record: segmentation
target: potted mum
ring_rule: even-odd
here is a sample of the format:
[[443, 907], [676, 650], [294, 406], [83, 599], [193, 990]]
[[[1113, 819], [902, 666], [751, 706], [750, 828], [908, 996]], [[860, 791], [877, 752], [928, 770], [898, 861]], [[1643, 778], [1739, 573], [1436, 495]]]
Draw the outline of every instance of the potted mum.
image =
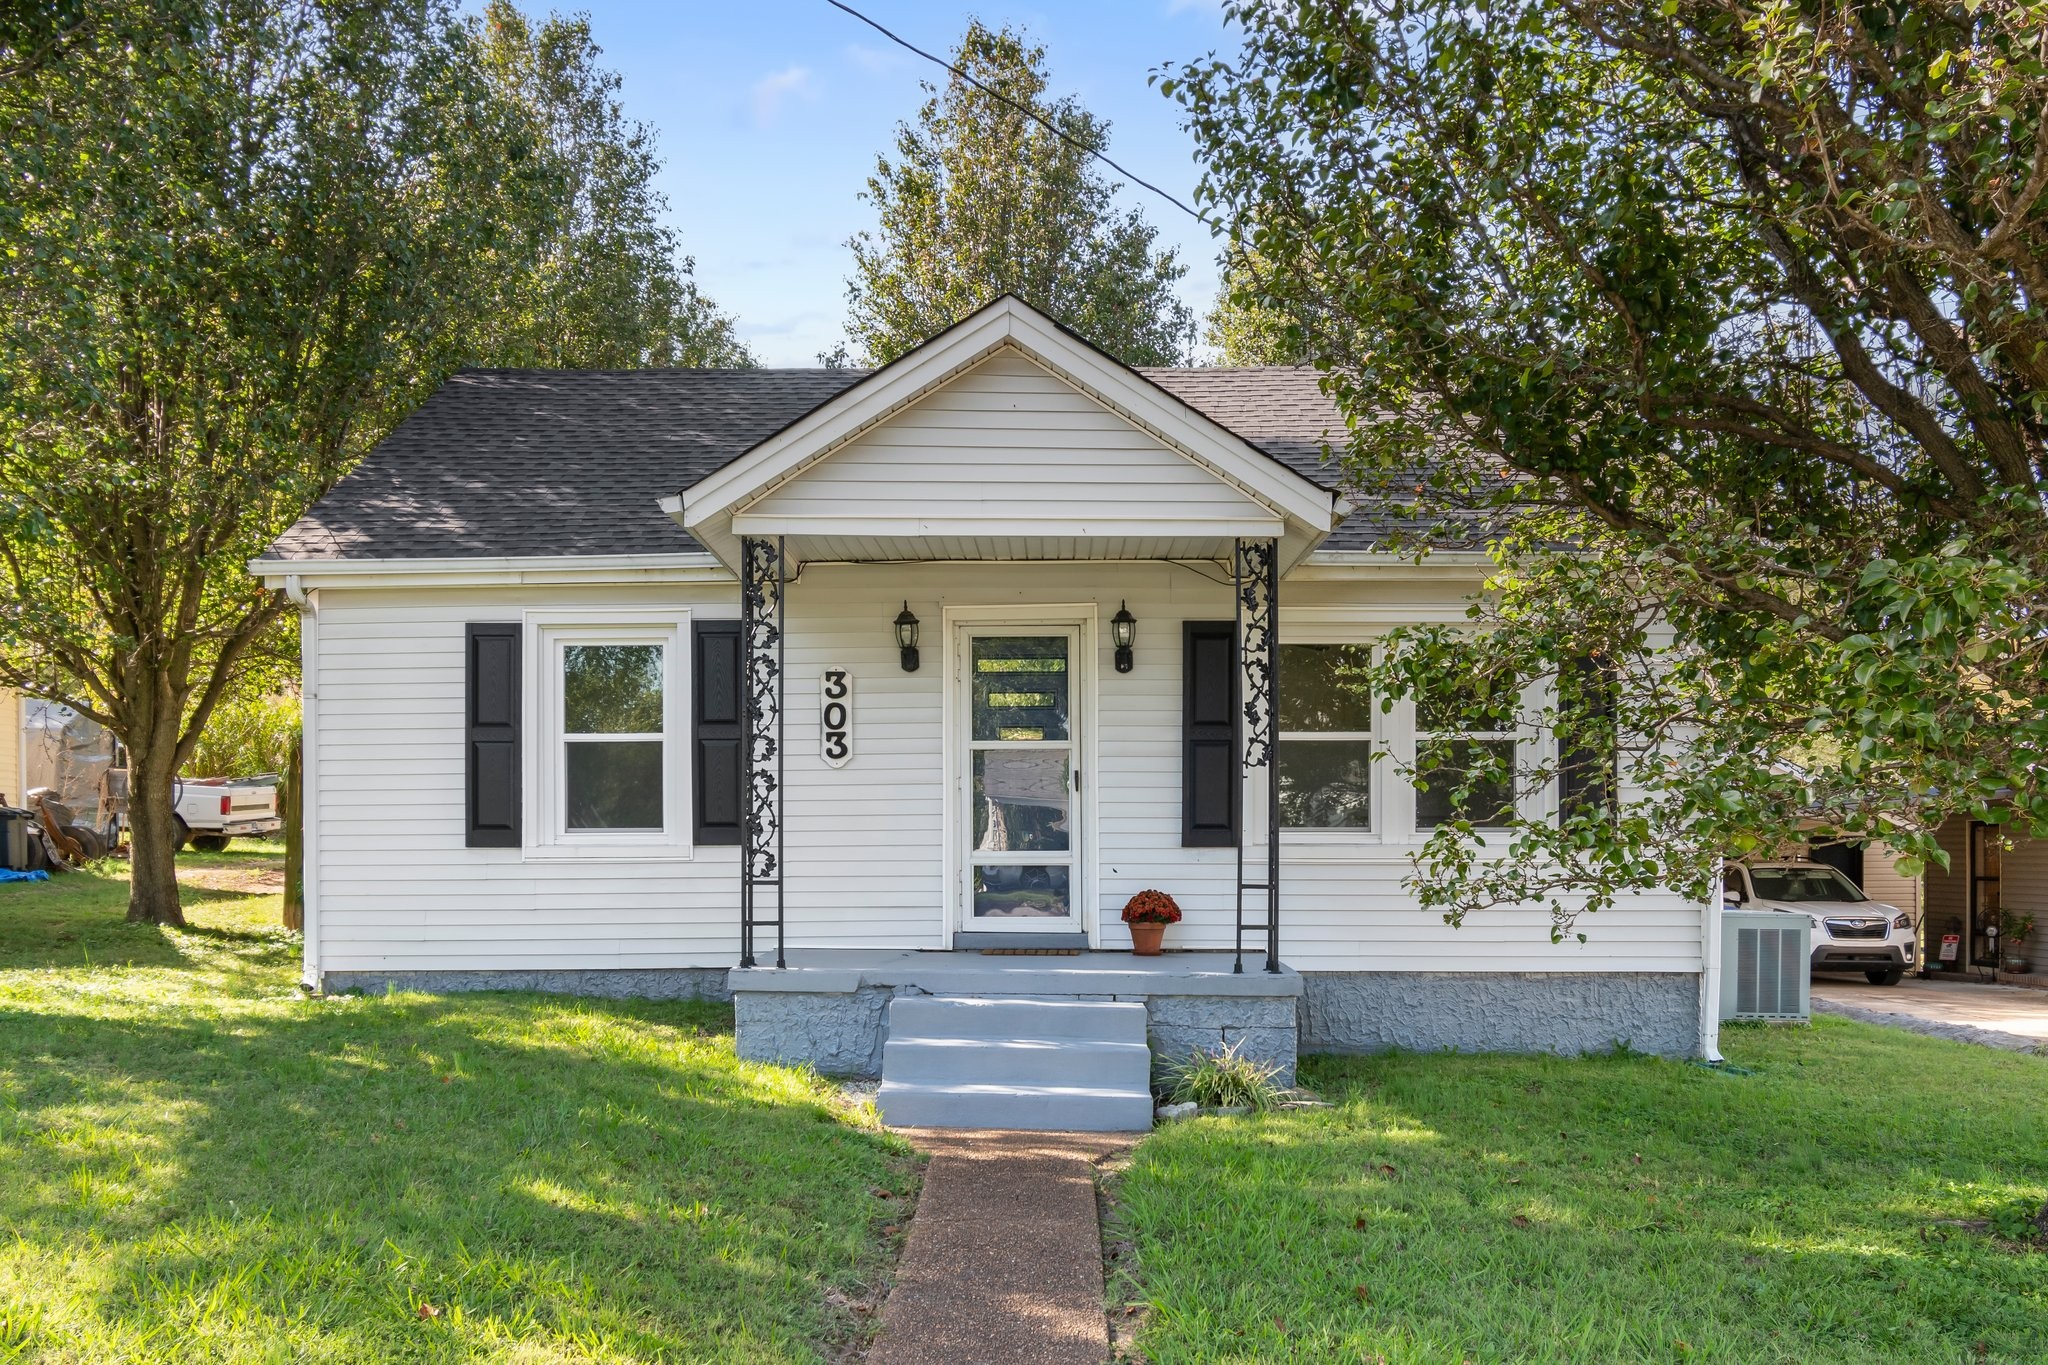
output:
[[1138, 955], [1159, 955], [1166, 926], [1180, 921], [1182, 913], [1174, 899], [1166, 893], [1148, 888], [1134, 895], [1123, 909], [1122, 918], [1128, 927], [1133, 941], [1133, 952]]

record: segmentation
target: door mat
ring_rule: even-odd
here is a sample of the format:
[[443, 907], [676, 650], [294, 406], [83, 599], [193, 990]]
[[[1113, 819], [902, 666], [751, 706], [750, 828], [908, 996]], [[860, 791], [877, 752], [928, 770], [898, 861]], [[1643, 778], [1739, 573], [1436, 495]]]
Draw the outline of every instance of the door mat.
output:
[[1081, 956], [1081, 949], [1059, 948], [989, 948], [978, 950], [983, 956]]

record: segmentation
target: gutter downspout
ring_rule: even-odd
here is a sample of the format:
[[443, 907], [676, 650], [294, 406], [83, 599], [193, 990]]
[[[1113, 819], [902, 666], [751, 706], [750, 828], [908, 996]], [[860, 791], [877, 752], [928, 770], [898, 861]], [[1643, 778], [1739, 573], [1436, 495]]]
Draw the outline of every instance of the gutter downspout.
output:
[[1707, 902], [1702, 908], [1702, 959], [1699, 1046], [1701, 1059], [1709, 1064], [1724, 1061], [1719, 1048], [1719, 1009], [1721, 990], [1721, 914], [1723, 903], [1723, 866], [1721, 858], [1716, 857]]
[[320, 947], [319, 844], [319, 646], [317, 590], [306, 590], [299, 574], [286, 575], [283, 590], [300, 612], [302, 694], [300, 815], [301, 819], [303, 928], [302, 985], [316, 993], [321, 987]]

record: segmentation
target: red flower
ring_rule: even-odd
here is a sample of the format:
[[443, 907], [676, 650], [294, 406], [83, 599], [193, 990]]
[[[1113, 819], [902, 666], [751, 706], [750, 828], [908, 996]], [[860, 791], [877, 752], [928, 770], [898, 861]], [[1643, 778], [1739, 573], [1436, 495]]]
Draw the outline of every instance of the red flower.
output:
[[1164, 892], [1148, 889], [1135, 894], [1127, 903], [1122, 912], [1122, 919], [1126, 924], [1145, 923], [1172, 924], [1181, 921], [1182, 912], [1172, 897]]

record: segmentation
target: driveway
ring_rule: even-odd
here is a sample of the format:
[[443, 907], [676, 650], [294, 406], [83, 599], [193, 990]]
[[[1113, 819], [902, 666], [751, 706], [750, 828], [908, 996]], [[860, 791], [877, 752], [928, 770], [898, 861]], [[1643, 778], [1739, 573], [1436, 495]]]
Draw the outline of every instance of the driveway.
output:
[[1815, 976], [1811, 986], [1815, 1008], [1916, 1031], [2025, 1050], [2048, 1049], [2048, 991], [2023, 987], [1909, 978], [1892, 987], [1879, 987], [1849, 978]]

